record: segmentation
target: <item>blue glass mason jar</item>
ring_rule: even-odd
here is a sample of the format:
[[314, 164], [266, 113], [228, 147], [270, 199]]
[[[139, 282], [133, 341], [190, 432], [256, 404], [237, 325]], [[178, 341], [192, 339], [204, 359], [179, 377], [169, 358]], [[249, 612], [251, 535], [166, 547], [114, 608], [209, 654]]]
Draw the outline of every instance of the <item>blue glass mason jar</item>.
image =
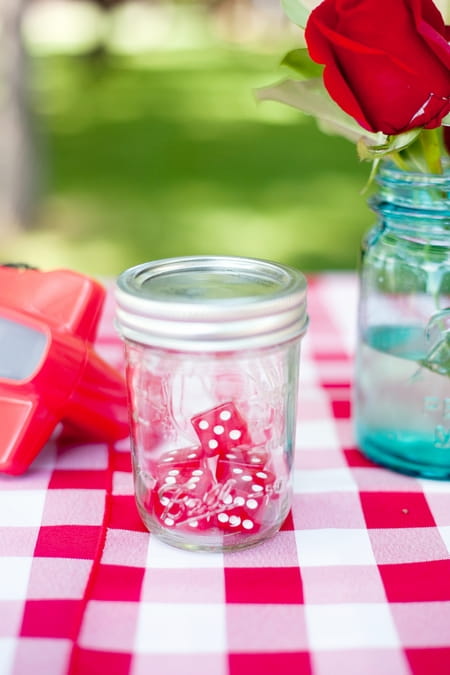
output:
[[360, 288], [354, 400], [354, 415], [357, 443], [365, 455], [377, 463], [407, 474], [438, 479], [450, 479], [450, 167], [441, 175], [403, 172], [391, 164], [385, 164], [378, 173], [378, 192], [369, 203], [378, 216], [375, 226], [370, 230], [363, 243], [360, 267]]

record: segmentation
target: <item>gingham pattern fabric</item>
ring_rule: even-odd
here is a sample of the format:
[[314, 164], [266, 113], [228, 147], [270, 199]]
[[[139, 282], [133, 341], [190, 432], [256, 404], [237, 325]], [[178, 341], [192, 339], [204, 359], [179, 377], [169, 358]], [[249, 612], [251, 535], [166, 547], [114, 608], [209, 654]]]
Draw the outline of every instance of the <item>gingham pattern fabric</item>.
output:
[[[0, 675], [95, 675], [274, 675], [444, 675], [450, 672], [450, 483], [415, 479], [384, 470], [367, 461], [356, 448], [352, 434], [350, 391], [355, 334], [356, 278], [352, 275], [328, 274], [309, 279], [310, 328], [302, 346], [301, 376], [293, 509], [280, 533], [268, 542], [246, 551], [223, 554], [182, 552], [162, 544], [144, 529], [135, 510], [128, 440], [109, 447], [101, 444], [64, 445], [51, 441], [27, 474], [21, 477], [0, 476]], [[122, 350], [113, 328], [113, 302], [110, 294], [100, 328], [98, 349], [112, 364], [122, 366]]]

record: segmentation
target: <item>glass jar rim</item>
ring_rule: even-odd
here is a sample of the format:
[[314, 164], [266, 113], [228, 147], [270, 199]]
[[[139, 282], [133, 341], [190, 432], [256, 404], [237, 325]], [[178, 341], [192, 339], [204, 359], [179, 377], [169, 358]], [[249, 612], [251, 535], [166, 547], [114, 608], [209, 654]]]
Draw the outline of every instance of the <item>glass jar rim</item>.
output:
[[400, 187], [435, 188], [440, 188], [450, 191], [450, 159], [444, 158], [443, 163], [444, 172], [440, 174], [417, 171], [407, 171], [402, 169], [397, 166], [390, 160], [381, 162], [376, 175], [376, 181], [379, 185], [384, 186], [395, 185]]
[[232, 349], [269, 346], [300, 336], [305, 332], [308, 320], [306, 309], [306, 279], [300, 271], [271, 261], [233, 256], [187, 256], [146, 262], [124, 271], [118, 278], [116, 284], [116, 326], [123, 338], [146, 344], [165, 348], [192, 351], [212, 350], [225, 351]]
[[376, 176], [378, 187], [374, 195], [369, 198], [369, 205], [375, 211], [384, 215], [393, 225], [397, 223], [404, 227], [409, 224], [410, 229], [423, 229], [425, 233], [431, 234], [432, 228], [438, 237], [444, 233], [447, 237], [450, 226], [450, 164], [446, 162], [444, 174], [422, 173], [418, 171], [405, 171], [397, 167], [390, 161], [383, 161]]

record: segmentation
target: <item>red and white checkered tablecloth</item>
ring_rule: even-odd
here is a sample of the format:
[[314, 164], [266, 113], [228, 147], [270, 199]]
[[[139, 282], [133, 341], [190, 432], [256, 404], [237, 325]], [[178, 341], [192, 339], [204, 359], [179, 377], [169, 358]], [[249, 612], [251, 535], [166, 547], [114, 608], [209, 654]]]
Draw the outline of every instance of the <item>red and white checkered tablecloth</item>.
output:
[[[162, 544], [144, 529], [135, 510], [128, 440], [110, 446], [95, 444], [72, 446], [50, 442], [26, 475], [19, 477], [0, 476], [0, 675], [253, 675], [380, 675], [448, 675], [450, 668], [450, 483], [409, 478], [374, 466], [357, 451], [352, 434], [350, 387], [355, 331], [356, 279], [350, 274], [325, 274], [310, 279], [309, 292], [310, 329], [303, 343], [293, 509], [280, 533], [268, 542], [246, 551], [222, 554], [182, 552]], [[109, 298], [100, 328], [99, 351], [113, 364], [122, 365], [122, 350], [112, 324], [113, 305]]]

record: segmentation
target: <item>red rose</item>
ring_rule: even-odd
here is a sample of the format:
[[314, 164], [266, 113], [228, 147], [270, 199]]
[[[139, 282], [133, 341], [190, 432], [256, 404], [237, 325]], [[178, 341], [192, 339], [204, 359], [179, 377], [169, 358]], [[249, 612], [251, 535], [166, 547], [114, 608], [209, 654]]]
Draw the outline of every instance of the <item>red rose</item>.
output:
[[442, 119], [450, 110], [450, 59], [449, 30], [432, 0], [392, 0], [388, 3], [381, 0], [324, 0], [311, 12], [306, 28], [305, 38], [312, 60], [325, 65], [324, 83], [330, 95], [339, 106], [367, 130], [392, 135], [398, 134], [416, 127], [434, 128], [440, 125]]

